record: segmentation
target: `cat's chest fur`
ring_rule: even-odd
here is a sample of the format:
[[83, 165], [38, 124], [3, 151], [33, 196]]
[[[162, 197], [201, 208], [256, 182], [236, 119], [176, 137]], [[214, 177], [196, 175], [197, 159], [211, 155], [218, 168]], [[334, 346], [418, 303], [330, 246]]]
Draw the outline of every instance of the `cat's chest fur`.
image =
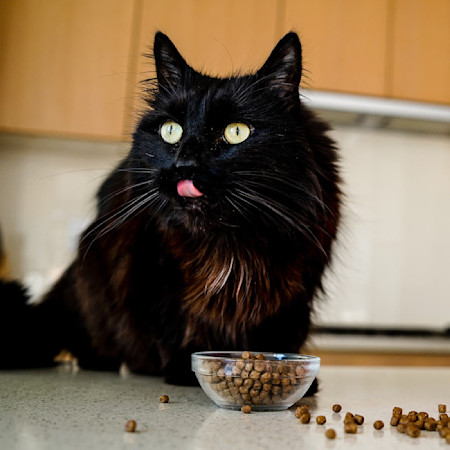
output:
[[195, 339], [200, 328], [210, 327], [218, 330], [233, 343], [250, 327], [257, 326], [267, 318], [276, 314], [282, 305], [289, 304], [294, 295], [302, 291], [302, 279], [294, 275], [298, 270], [299, 260], [283, 254], [283, 250], [274, 248], [266, 242], [256, 242], [249, 239], [243, 240], [231, 235], [220, 235], [198, 243], [184, 239], [182, 233], [171, 233], [167, 240], [168, 249], [178, 266], [182, 281], [182, 286], [179, 298], [181, 306], [187, 317], [187, 325], [184, 340], [185, 344]]

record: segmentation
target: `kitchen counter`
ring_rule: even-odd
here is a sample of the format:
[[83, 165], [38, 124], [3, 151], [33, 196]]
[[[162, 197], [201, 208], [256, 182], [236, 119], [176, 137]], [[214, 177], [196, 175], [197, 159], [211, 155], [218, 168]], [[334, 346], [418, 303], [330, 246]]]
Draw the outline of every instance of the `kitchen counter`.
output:
[[[403, 407], [404, 411], [426, 411], [438, 417], [437, 405], [444, 402], [450, 409], [450, 368], [334, 367], [322, 367], [319, 374], [320, 393], [301, 402], [308, 404], [312, 415], [311, 424], [303, 425], [293, 414], [294, 408], [285, 411], [244, 414], [238, 411], [220, 409], [208, 399], [199, 387], [183, 387], [166, 385], [161, 378], [122, 374], [79, 371], [68, 365], [52, 369], [0, 372], [0, 448], [7, 450], [96, 449], [242, 449], [340, 449], [344, 448], [371, 449], [379, 448], [396, 449], [419, 448], [430, 449], [450, 448], [436, 432], [424, 432], [417, 440], [399, 433], [388, 424], [394, 406]], [[347, 410], [365, 416], [365, 422], [355, 435], [344, 434], [342, 421]], [[124, 432], [125, 423], [130, 419], [137, 421], [136, 433]], [[335, 440], [327, 440], [323, 432], [332, 426], [338, 434]], [[378, 432], [371, 426], [376, 419], [383, 420], [386, 427]], [[327, 416], [327, 423], [321, 426], [316, 424], [314, 419], [318, 414]], [[171, 400], [166, 405], [158, 402], [161, 394], [168, 394]], [[342, 413], [333, 413], [331, 408], [334, 403], [342, 404]]]

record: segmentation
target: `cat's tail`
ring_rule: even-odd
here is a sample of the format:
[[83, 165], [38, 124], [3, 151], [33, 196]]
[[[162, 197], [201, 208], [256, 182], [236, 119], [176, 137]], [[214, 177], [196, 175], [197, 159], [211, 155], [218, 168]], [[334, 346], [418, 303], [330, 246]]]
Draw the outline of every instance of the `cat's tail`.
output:
[[49, 314], [52, 305], [46, 302], [42, 304], [29, 304], [29, 296], [26, 289], [18, 282], [12, 281], [0, 280], [0, 369], [9, 369], [39, 367], [55, 365], [54, 358], [59, 350], [59, 344], [54, 325], [51, 321], [53, 314]]

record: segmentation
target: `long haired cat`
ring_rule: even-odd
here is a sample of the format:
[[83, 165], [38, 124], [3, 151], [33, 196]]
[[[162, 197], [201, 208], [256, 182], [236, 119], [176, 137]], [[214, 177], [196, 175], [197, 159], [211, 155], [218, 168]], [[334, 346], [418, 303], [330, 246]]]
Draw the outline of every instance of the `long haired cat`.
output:
[[76, 356], [81, 367], [96, 369], [116, 369], [124, 362], [134, 372], [164, 375], [168, 382], [183, 383], [191, 381], [190, 353], [200, 350], [246, 349], [260, 351], [299, 352], [309, 332], [313, 300], [321, 285], [322, 274], [329, 261], [340, 217], [340, 190], [335, 145], [326, 134], [328, 127], [306, 108], [298, 94], [302, 70], [301, 45], [296, 34], [290, 32], [278, 43], [261, 69], [252, 74], [213, 79], [189, 67], [167, 36], [157, 32], [153, 45], [157, 79], [147, 81], [148, 106], [134, 133], [131, 151], [100, 186], [97, 197], [97, 217], [81, 236], [77, 257], [39, 305], [26, 305], [26, 293], [18, 283], [3, 283], [0, 289], [1, 338], [0, 364], [2, 368], [48, 365], [62, 348]]

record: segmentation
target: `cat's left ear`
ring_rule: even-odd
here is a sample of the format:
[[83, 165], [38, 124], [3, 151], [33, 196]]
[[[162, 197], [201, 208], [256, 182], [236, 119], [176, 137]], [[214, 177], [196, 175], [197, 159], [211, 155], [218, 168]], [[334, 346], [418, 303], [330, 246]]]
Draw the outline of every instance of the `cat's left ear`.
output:
[[302, 49], [300, 41], [296, 33], [290, 32], [283, 37], [278, 43], [263, 66], [257, 73], [262, 78], [267, 79], [270, 88], [277, 89], [283, 97], [289, 97], [293, 95], [298, 96], [298, 92], [302, 71]]
[[187, 64], [170, 39], [166, 35], [161, 32], [156, 32], [153, 50], [155, 61], [158, 83], [160, 85], [175, 85], [180, 82], [188, 68]]

